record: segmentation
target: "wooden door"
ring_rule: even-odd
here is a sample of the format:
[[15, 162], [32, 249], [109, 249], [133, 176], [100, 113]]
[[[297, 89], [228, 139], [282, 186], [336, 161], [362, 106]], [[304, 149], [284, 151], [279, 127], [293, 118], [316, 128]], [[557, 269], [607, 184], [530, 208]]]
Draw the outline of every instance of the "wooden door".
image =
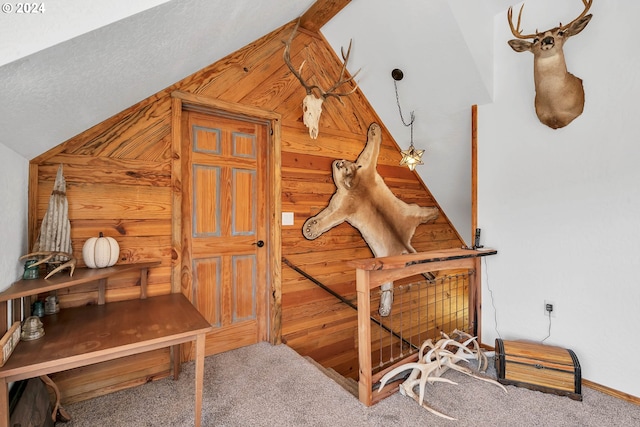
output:
[[181, 280], [182, 290], [215, 329], [206, 339], [206, 354], [209, 355], [267, 340], [268, 313], [267, 306], [268, 221], [266, 208], [267, 188], [267, 149], [269, 125], [265, 122], [192, 111], [184, 111], [182, 122], [183, 143], [182, 148], [183, 194], [182, 205], [183, 233], [183, 254]]

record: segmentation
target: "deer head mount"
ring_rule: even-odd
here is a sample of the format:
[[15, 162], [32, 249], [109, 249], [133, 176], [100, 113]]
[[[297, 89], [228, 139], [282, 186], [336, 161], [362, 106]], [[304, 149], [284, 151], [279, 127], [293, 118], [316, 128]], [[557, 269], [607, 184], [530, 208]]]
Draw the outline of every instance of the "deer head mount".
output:
[[[303, 78], [301, 74], [305, 61], [303, 61], [298, 70], [293, 67], [290, 56], [290, 46], [299, 26], [299, 20], [289, 38], [285, 43], [285, 47], [283, 55], [284, 61], [290, 70], [300, 82], [305, 89], [307, 94], [303, 100], [303, 122], [309, 129], [309, 134], [312, 139], [316, 139], [318, 134], [318, 126], [324, 100], [331, 96], [335, 97], [344, 105], [340, 97], [349, 95], [356, 91], [357, 85], [348, 92], [336, 92], [337, 89], [351, 81], [356, 77], [360, 70], [350, 77], [346, 78], [346, 68], [349, 58], [351, 50], [351, 40], [346, 55], [341, 47], [342, 58], [344, 62], [338, 80], [329, 89], [325, 90], [319, 86], [308, 84]], [[314, 89], [320, 94], [318, 98], [314, 93]]]
[[537, 116], [542, 123], [554, 129], [561, 128], [567, 125], [583, 112], [584, 104], [584, 91], [581, 79], [568, 72], [563, 51], [564, 43], [571, 37], [581, 32], [592, 18], [591, 14], [587, 15], [593, 0], [582, 0], [584, 7], [583, 12], [575, 19], [566, 25], [559, 24], [559, 26], [546, 31], [523, 35], [520, 26], [524, 3], [520, 9], [516, 26], [514, 27], [512, 16], [512, 7], [509, 8], [507, 15], [511, 31], [516, 38], [508, 41], [513, 50], [517, 52], [530, 51], [534, 56], [535, 107]]

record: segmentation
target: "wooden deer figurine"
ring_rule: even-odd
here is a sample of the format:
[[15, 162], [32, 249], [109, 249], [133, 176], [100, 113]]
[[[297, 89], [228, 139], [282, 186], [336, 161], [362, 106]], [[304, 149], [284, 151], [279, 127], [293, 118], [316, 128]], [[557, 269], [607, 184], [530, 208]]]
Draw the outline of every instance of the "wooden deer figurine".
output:
[[582, 31], [592, 18], [591, 14], [587, 15], [593, 0], [582, 0], [585, 9], [578, 17], [568, 24], [559, 26], [546, 31], [523, 35], [520, 28], [523, 5], [520, 10], [517, 23], [514, 28], [512, 17], [512, 7], [509, 8], [507, 15], [511, 31], [516, 38], [507, 42], [516, 52], [530, 51], [534, 56], [535, 107], [537, 116], [542, 123], [554, 129], [561, 128], [567, 125], [583, 112], [585, 98], [582, 80], [567, 71], [563, 49], [566, 40]]

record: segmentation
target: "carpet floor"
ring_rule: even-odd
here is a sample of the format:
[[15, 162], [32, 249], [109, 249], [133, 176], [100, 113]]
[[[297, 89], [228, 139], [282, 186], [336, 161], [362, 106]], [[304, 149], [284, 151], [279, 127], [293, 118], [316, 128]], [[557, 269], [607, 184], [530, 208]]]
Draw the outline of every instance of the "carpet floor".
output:
[[[425, 400], [433, 408], [458, 419], [454, 422], [433, 415], [409, 398], [397, 393], [371, 407], [367, 407], [304, 358], [285, 345], [273, 346], [267, 343], [261, 343], [206, 358], [205, 364], [202, 426], [248, 427], [303, 426], [325, 427], [392, 426], [564, 426], [579, 427], [640, 426], [640, 406], [609, 396], [588, 388], [583, 388], [583, 402], [507, 385], [507, 394], [497, 386], [451, 371], [443, 376], [459, 384], [435, 383], [427, 386]], [[168, 378], [64, 407], [73, 418], [69, 423], [55, 425], [72, 427], [121, 426], [141, 427], [152, 426], [188, 426], [194, 424], [194, 363], [184, 363], [179, 380]]]

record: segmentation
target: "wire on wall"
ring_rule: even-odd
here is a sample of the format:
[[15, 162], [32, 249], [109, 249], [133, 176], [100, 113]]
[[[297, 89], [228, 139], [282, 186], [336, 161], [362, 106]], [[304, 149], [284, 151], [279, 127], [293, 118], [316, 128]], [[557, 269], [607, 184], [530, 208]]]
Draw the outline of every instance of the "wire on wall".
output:
[[[497, 310], [494, 299], [493, 292], [490, 286], [489, 279], [487, 263], [486, 257], [483, 257], [484, 264], [485, 282], [490, 295], [491, 302], [494, 312], [494, 328], [496, 333], [498, 337], [502, 339], [502, 337], [498, 329], [498, 323]], [[544, 343], [551, 335], [551, 328], [552, 324], [551, 315], [551, 311], [547, 312], [548, 318], [548, 332], [546, 337], [541, 340], [541, 343]]]
[[502, 337], [498, 329], [497, 310], [494, 299], [493, 292], [490, 286], [489, 279], [487, 263], [486, 257], [483, 257], [484, 263], [485, 282], [490, 295], [491, 301], [492, 306], [494, 311], [494, 328], [496, 333], [498, 337], [502, 339]]
[[548, 339], [551, 335], [551, 311], [549, 311], [547, 312], [548, 316], [548, 335], [543, 339], [542, 339], [541, 343], [545, 343], [543, 342]]

